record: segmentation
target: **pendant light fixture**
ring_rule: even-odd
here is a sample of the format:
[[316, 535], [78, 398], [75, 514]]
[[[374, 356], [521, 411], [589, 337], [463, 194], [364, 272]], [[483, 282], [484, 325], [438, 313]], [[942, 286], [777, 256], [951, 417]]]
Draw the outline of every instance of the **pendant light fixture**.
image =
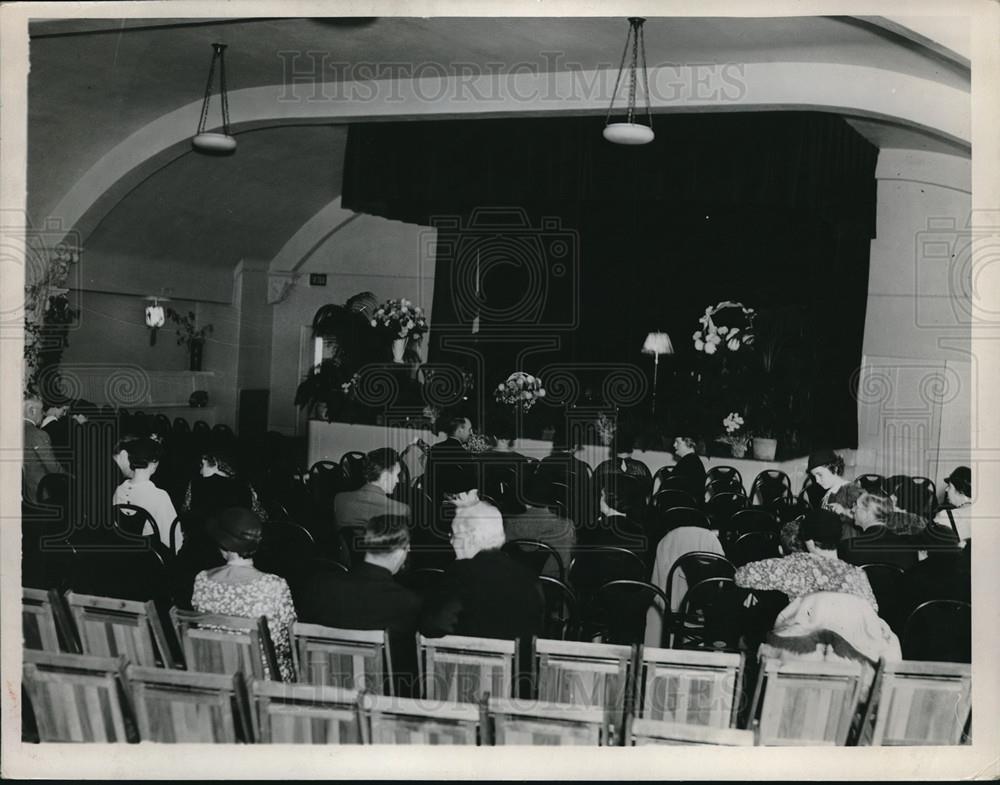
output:
[[[231, 154], [236, 148], [236, 139], [230, 134], [228, 96], [226, 84], [224, 51], [228, 46], [221, 43], [212, 43], [213, 53], [196, 135], [192, 138], [192, 145], [196, 151], [219, 155]], [[219, 92], [221, 107], [222, 133], [207, 133], [206, 126], [217, 61], [219, 65]]]
[[[618, 144], [633, 145], [646, 144], [654, 139], [649, 99], [648, 79], [643, 31], [644, 18], [630, 17], [628, 21], [630, 26], [607, 116], [603, 135], [608, 141]], [[630, 49], [628, 100], [626, 121], [611, 123], [611, 117]], [[637, 70], [641, 58], [641, 76], [645, 102], [646, 123], [637, 122], [636, 109]]]

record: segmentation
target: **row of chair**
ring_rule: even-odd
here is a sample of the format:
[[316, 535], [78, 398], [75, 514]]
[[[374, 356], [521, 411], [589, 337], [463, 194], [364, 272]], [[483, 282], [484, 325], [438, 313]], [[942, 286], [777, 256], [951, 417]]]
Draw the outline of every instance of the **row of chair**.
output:
[[[481, 692], [474, 701], [462, 702], [440, 698], [411, 699], [331, 686], [276, 683], [255, 678], [245, 682], [242, 669], [225, 675], [142, 667], [121, 658], [24, 651], [24, 688], [32, 709], [23, 736], [32, 740], [59, 742], [160, 742], [376, 744], [563, 745], [709, 744], [730, 746], [807, 744], [950, 745], [969, 742], [971, 735], [971, 675], [968, 665], [880, 662], [870, 693], [864, 696], [861, 665], [761, 660], [748, 729], [732, 728], [723, 710], [721, 723], [674, 722], [641, 715], [629, 707], [621, 727], [601, 703], [524, 700]], [[697, 680], [706, 673], [696, 661], [660, 678], [665, 692], [686, 675], [695, 675], [671, 695], [674, 705], [712, 707], [729, 694], [729, 686], [713, 692], [718, 673], [709, 675], [708, 691]]]

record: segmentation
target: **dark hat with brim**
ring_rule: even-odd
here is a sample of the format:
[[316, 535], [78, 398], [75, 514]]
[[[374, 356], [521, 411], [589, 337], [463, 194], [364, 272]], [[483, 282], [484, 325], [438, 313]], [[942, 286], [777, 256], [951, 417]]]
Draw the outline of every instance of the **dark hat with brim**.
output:
[[206, 530], [209, 536], [224, 550], [243, 555], [249, 555], [256, 551], [263, 536], [263, 529], [261, 521], [251, 510], [241, 507], [230, 507], [207, 519]]
[[964, 495], [970, 497], [972, 496], [971, 481], [971, 469], [966, 466], [959, 466], [953, 470], [949, 476], [944, 481], [951, 485], [958, 491]]
[[818, 467], [831, 465], [837, 462], [838, 457], [837, 453], [829, 449], [813, 452], [809, 457], [806, 471], [809, 472]]

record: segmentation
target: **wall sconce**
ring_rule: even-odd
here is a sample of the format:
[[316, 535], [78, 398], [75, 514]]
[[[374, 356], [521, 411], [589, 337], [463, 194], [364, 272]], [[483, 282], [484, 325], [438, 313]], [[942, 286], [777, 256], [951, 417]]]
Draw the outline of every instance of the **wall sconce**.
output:
[[155, 345], [156, 341], [157, 330], [165, 324], [165, 314], [164, 309], [160, 303], [163, 302], [169, 302], [169, 298], [163, 298], [152, 296], [146, 298], [150, 303], [145, 309], [145, 325], [150, 328], [150, 346]]
[[654, 358], [653, 396], [652, 405], [652, 414], [655, 414], [657, 387], [657, 380], [658, 362], [659, 356], [673, 354], [674, 350], [669, 335], [664, 332], [652, 332], [647, 335], [642, 348], [642, 352], [648, 354], [652, 354]]

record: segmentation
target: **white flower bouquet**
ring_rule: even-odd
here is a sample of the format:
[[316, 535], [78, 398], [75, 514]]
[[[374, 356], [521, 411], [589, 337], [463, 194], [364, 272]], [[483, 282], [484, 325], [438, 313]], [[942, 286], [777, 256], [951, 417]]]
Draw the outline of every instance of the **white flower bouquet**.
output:
[[506, 381], [498, 385], [493, 396], [497, 402], [519, 407], [526, 412], [540, 399], [546, 396], [546, 392], [539, 378], [521, 371], [517, 371], [511, 374]]
[[406, 298], [397, 300], [388, 300], [376, 310], [371, 321], [371, 327], [381, 327], [392, 332], [394, 338], [417, 338], [423, 335], [427, 330], [429, 325], [422, 309]]
[[747, 433], [744, 429], [745, 421], [743, 417], [737, 412], [730, 412], [723, 420], [723, 425], [726, 433], [719, 440], [730, 445], [745, 445], [749, 438]]
[[752, 345], [755, 337], [753, 327], [754, 309], [746, 307], [741, 303], [732, 301], [723, 301], [715, 306], [706, 308], [703, 316], [698, 319], [702, 328], [693, 333], [694, 348], [698, 351], [711, 355], [721, 351], [738, 352], [744, 347]]

